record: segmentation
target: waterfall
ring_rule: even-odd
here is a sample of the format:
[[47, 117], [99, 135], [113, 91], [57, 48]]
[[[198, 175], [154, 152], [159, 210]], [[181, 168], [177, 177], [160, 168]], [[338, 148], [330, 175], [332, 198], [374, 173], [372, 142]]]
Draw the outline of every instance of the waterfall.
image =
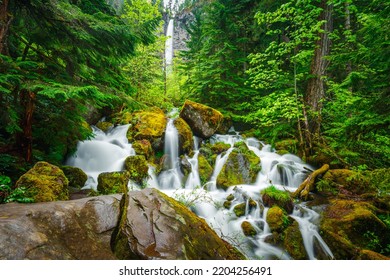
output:
[[165, 44], [165, 60], [166, 66], [167, 68], [173, 64], [173, 38], [174, 24], [174, 20], [172, 19], [170, 19], [168, 24], [166, 36], [168, 37]]
[[[253, 138], [246, 139], [233, 131], [230, 135], [214, 135], [209, 140], [210, 144], [221, 142], [231, 145], [226, 152], [219, 154], [216, 158], [211, 177], [205, 185], [200, 187], [199, 165], [198, 158], [202, 144], [198, 138], [194, 138], [194, 150], [192, 156], [186, 155], [181, 156], [187, 160], [191, 169], [185, 182], [180, 168], [179, 141], [178, 131], [174, 125], [174, 111], [170, 116], [165, 132], [163, 165], [158, 175], [153, 165], [149, 165], [149, 178], [146, 183], [146, 187], [159, 189], [168, 195], [184, 203], [196, 214], [204, 219], [219, 235], [235, 244], [239, 244], [239, 249], [251, 259], [291, 259], [290, 255], [281, 248], [269, 243], [272, 234], [266, 220], [268, 208], [262, 204], [261, 191], [272, 184], [278, 189], [282, 190], [286, 189], [293, 192], [312, 168], [296, 156], [290, 154], [278, 155], [271, 147]], [[96, 188], [97, 175], [102, 172], [122, 170], [124, 161], [127, 156], [135, 154], [131, 144], [127, 142], [126, 133], [129, 125], [115, 127], [106, 133], [94, 127], [95, 138], [79, 143], [77, 153], [68, 160], [67, 164], [79, 167], [85, 171], [89, 178], [84, 188]], [[249, 149], [255, 153], [261, 160], [261, 169], [255, 182], [249, 185], [244, 184], [229, 187], [226, 191], [217, 188], [216, 180], [236, 143], [244, 140]], [[318, 253], [332, 260], [333, 256], [329, 248], [318, 233], [319, 214], [303, 204], [296, 206], [290, 217], [297, 221], [307, 255], [311, 259], [316, 259]], [[246, 237], [243, 233], [241, 227], [243, 221], [249, 222], [258, 233], [252, 237]], [[237, 217], [234, 212], [234, 208], [243, 202], [245, 206], [245, 212], [243, 216]], [[229, 195], [235, 196], [230, 205], [227, 209], [223, 205]], [[252, 199], [252, 206], [248, 203]]]
[[165, 156], [164, 165], [164, 169], [158, 177], [159, 185], [161, 189], [172, 189], [181, 188], [183, 175], [180, 170], [179, 153], [179, 145], [178, 132], [174, 125], [174, 119], [169, 119], [165, 133], [164, 144], [164, 158]]

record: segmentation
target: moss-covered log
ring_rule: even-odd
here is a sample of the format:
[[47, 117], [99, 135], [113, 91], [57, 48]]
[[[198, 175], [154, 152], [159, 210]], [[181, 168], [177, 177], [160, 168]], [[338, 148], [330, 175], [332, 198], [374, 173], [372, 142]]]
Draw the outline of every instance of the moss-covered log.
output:
[[298, 188], [295, 192], [294, 191], [293, 197], [298, 197], [304, 200], [308, 200], [309, 194], [309, 193], [315, 189], [315, 184], [316, 178], [320, 175], [326, 173], [329, 169], [329, 165], [325, 163], [322, 167], [316, 170], [309, 175], [306, 179]]

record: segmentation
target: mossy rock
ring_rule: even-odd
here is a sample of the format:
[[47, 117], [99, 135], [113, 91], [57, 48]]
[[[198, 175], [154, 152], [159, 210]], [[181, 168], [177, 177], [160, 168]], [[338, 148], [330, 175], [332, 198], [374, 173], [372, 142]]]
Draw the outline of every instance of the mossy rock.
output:
[[37, 162], [33, 168], [19, 178], [19, 179], [16, 183], [16, 188], [23, 188], [26, 190], [25, 197], [31, 199], [35, 202], [44, 202], [62, 200], [69, 200], [69, 195], [68, 186], [69, 182], [63, 171], [58, 167], [54, 165], [50, 164], [46, 162]]
[[208, 139], [215, 133], [222, 122], [223, 116], [220, 112], [208, 106], [188, 100], [186, 100], [180, 113], [180, 117], [184, 119], [188, 124], [195, 135], [204, 139]]
[[96, 126], [98, 128], [101, 130], [106, 133], [106, 132], [114, 126], [111, 122], [110, 122], [101, 121], [97, 123]]
[[218, 142], [214, 144], [210, 147], [212, 152], [215, 154], [220, 154], [227, 151], [231, 146], [228, 144], [222, 142]]
[[97, 191], [101, 194], [105, 195], [110, 194], [122, 193], [127, 194], [128, 191], [129, 173], [125, 171], [123, 172], [124, 171], [120, 172], [107, 172], [99, 174], [98, 178], [98, 182]]
[[174, 121], [174, 125], [176, 128], [178, 132], [179, 142], [179, 153], [182, 154], [188, 154], [193, 150], [194, 144], [193, 134], [191, 129], [187, 123], [186, 124], [185, 120], [179, 117], [179, 118], [175, 119]]
[[207, 160], [203, 155], [199, 154], [198, 157], [198, 164], [199, 174], [201, 182], [202, 185], [206, 183], [209, 180], [213, 173], [213, 169], [212, 167]]
[[233, 122], [231, 117], [226, 115], [223, 115], [222, 122], [221, 120], [220, 124], [217, 129], [216, 133], [221, 134], [227, 134], [229, 130], [233, 125]]
[[294, 139], [285, 139], [280, 141], [279, 141], [274, 144], [276, 150], [278, 154], [284, 154], [289, 153], [294, 154], [298, 154], [298, 140]]
[[291, 222], [287, 214], [283, 209], [278, 206], [275, 205], [269, 209], [267, 213], [266, 220], [272, 232], [283, 232], [283, 230], [287, 228]]
[[240, 217], [245, 215], [246, 205], [246, 203], [241, 203], [234, 206], [233, 211], [237, 217]]
[[226, 162], [217, 178], [217, 187], [222, 189], [226, 189], [232, 186], [242, 184], [250, 184], [254, 183], [257, 177], [259, 171], [261, 170], [260, 159], [253, 151], [249, 150], [244, 142], [236, 143], [234, 150], [230, 154]]
[[365, 194], [369, 192], [376, 192], [376, 187], [371, 185], [369, 178], [365, 176], [363, 172], [358, 172], [346, 169], [331, 169], [326, 172], [322, 178], [317, 184], [317, 189], [324, 194], [332, 194], [330, 195], [338, 194], [343, 195], [347, 197], [349, 196]]
[[358, 259], [362, 250], [371, 250], [377, 252], [386, 251], [390, 243], [390, 228], [385, 225], [376, 215], [377, 208], [367, 202], [342, 199], [335, 199], [330, 201], [329, 205], [324, 211], [320, 226], [320, 232], [323, 238], [332, 251], [336, 259]]
[[159, 110], [155, 110], [151, 111], [140, 111], [133, 114], [131, 125], [127, 132], [127, 137], [130, 144], [136, 140], [149, 140], [154, 150], [158, 151], [163, 149], [163, 136], [165, 132], [167, 121], [163, 111]]
[[230, 209], [231, 205], [232, 205], [232, 201], [225, 200], [223, 204], [224, 208], [226, 209]]
[[136, 155], [134, 156], [130, 156], [126, 158], [125, 163], [125, 170], [127, 170], [131, 180], [132, 180], [139, 184], [142, 184], [144, 180], [148, 178], [149, 175], [148, 172], [149, 167], [147, 162], [144, 156], [140, 155]]
[[143, 140], [137, 140], [132, 143], [132, 146], [135, 151], [137, 155], [141, 155], [145, 156], [146, 159], [148, 159], [152, 157], [154, 152], [151, 145], [150, 141], [145, 139], [141, 139]]
[[245, 236], [255, 236], [257, 233], [256, 229], [254, 227], [250, 222], [246, 221], [244, 221], [243, 223], [242, 221], [241, 228]]
[[112, 118], [112, 119], [115, 124], [122, 125], [126, 125], [131, 123], [133, 118], [133, 114], [130, 112], [126, 110], [121, 112], [120, 112], [113, 115]]
[[300, 231], [298, 222], [294, 220], [292, 224], [287, 227], [284, 232], [284, 237], [283, 244], [285, 249], [290, 255], [293, 259], [300, 260], [304, 260], [308, 259], [307, 253], [303, 243], [303, 239]]
[[271, 186], [261, 191], [262, 197], [263, 202], [265, 206], [270, 207], [274, 205], [276, 205], [282, 208], [288, 213], [292, 213], [294, 208], [294, 204], [292, 199], [290, 195], [287, 191], [283, 191], [278, 189], [274, 186]]
[[87, 174], [81, 169], [77, 167], [69, 166], [62, 166], [61, 168], [67, 178], [69, 182], [69, 187], [72, 188], [80, 190], [85, 184], [88, 178]]

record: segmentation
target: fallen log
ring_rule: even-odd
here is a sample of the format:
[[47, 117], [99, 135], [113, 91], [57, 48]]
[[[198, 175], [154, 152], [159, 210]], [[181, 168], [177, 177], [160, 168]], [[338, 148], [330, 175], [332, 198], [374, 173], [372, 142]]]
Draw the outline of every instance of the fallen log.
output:
[[298, 188], [293, 194], [293, 197], [296, 198], [298, 197], [304, 200], [308, 200], [310, 192], [315, 190], [315, 184], [316, 178], [320, 175], [326, 173], [329, 169], [329, 165], [325, 163], [322, 167], [312, 172]]

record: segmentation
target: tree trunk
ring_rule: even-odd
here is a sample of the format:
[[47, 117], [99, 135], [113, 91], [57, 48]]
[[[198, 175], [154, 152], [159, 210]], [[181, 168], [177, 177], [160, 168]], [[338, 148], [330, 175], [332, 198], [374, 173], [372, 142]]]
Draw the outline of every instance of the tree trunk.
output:
[[329, 36], [332, 29], [332, 13], [333, 7], [331, 4], [327, 4], [327, 0], [321, 0], [321, 6], [323, 9], [319, 17], [319, 21], [324, 21], [319, 35], [319, 39], [316, 43], [316, 46], [310, 69], [310, 80], [309, 80], [305, 98], [305, 104], [308, 115], [308, 121], [305, 125], [305, 137], [306, 145], [312, 154], [313, 141], [318, 141], [320, 134], [322, 103], [325, 96], [325, 87], [324, 78], [328, 64], [326, 57], [329, 54], [331, 42]]
[[32, 162], [32, 143], [33, 137], [32, 133], [33, 115], [35, 104], [36, 94], [28, 90], [22, 90], [20, 93], [21, 106], [22, 105], [24, 109], [24, 117], [22, 121], [22, 126], [23, 132], [19, 141], [19, 144], [27, 162]]
[[9, 0], [3, 0], [0, 4], [0, 54], [3, 54], [7, 55], [8, 53], [7, 39], [9, 27], [12, 20], [12, 18], [9, 14], [8, 12], [8, 8]]

